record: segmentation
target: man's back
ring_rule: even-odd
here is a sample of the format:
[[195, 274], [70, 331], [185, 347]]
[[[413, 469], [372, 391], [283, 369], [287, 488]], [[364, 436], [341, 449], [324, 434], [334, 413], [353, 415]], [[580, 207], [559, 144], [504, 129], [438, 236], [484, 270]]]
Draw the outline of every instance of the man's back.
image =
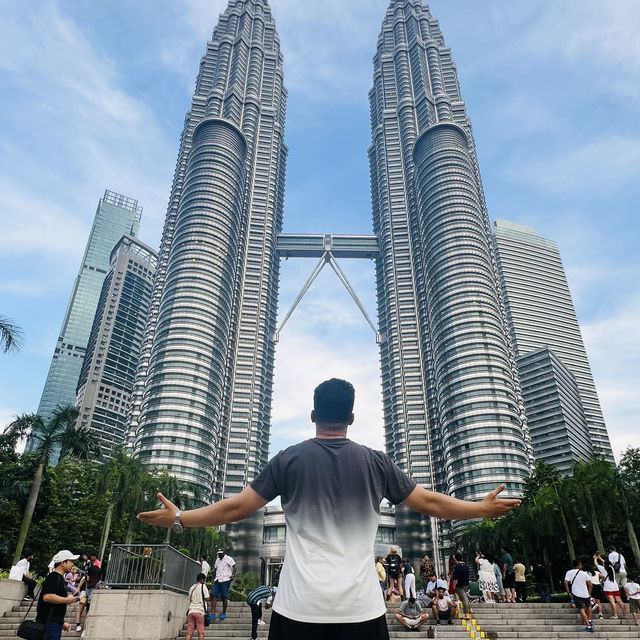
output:
[[278, 596], [274, 601], [274, 610], [290, 619], [306, 622], [358, 622], [384, 615], [385, 607], [379, 595], [380, 588], [372, 558], [381, 500], [385, 497], [395, 504], [402, 502], [415, 487], [415, 483], [404, 475], [385, 454], [375, 451], [344, 438], [314, 438], [289, 448], [275, 456], [251, 486], [264, 499], [269, 501], [280, 495], [287, 523], [286, 556], [280, 578]]

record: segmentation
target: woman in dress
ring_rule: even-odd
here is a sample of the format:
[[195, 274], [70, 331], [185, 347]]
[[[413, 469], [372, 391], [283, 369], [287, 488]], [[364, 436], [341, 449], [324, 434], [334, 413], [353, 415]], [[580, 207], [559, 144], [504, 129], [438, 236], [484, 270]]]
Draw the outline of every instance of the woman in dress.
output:
[[422, 581], [423, 589], [426, 589], [426, 586], [428, 583], [431, 575], [435, 574], [435, 568], [429, 557], [425, 554], [422, 561], [420, 565], [420, 576]]
[[490, 603], [495, 603], [494, 594], [498, 592], [498, 585], [496, 581], [494, 570], [492, 564], [480, 553], [478, 553], [475, 559], [475, 561], [478, 567], [478, 581], [479, 589], [482, 591], [485, 602]]

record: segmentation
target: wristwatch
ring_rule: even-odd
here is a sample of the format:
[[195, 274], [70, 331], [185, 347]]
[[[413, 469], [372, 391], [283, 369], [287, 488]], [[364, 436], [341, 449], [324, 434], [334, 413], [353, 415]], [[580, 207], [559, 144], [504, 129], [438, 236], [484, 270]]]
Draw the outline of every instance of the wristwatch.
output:
[[176, 533], [181, 533], [184, 531], [184, 527], [180, 520], [182, 512], [183, 511], [179, 510], [175, 513], [175, 516], [174, 521], [171, 527], [172, 531]]

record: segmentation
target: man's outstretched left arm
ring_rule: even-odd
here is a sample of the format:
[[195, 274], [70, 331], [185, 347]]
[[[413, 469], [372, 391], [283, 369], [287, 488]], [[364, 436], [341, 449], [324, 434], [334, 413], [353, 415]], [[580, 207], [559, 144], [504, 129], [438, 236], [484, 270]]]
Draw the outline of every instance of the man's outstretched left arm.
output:
[[[244, 519], [268, 503], [254, 490], [250, 487], [246, 487], [239, 495], [197, 509], [182, 511], [180, 519], [183, 527], [198, 527], [215, 526], [229, 523]], [[168, 528], [173, 525], [178, 507], [162, 495], [158, 493], [158, 498], [164, 507], [154, 511], [139, 513], [137, 518], [151, 525]]]
[[519, 506], [521, 501], [517, 499], [502, 499], [497, 496], [504, 489], [506, 485], [501, 485], [486, 495], [482, 501], [475, 502], [462, 500], [440, 493], [428, 491], [418, 484], [403, 502], [407, 506], [423, 514], [446, 519], [496, 518]]

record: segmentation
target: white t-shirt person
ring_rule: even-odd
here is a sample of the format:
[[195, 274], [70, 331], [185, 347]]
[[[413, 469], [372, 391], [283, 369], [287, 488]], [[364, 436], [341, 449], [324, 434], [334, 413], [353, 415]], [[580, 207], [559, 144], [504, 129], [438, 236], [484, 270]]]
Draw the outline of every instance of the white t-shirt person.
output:
[[590, 596], [587, 581], [590, 581], [588, 573], [580, 569], [570, 569], [566, 574], [564, 579], [569, 584], [572, 595], [582, 598], [588, 599]]
[[231, 578], [233, 573], [233, 566], [237, 563], [229, 556], [225, 554], [222, 558], [217, 557], [214, 565], [215, 571], [215, 582], [226, 582], [232, 579]]
[[287, 525], [286, 552], [273, 609], [276, 613], [295, 621], [311, 623], [358, 623], [382, 617], [386, 612], [372, 555], [380, 514], [380, 502], [386, 497], [393, 505], [402, 503], [415, 488], [416, 483], [405, 475], [386, 454], [355, 443], [347, 438], [313, 438], [280, 452], [268, 464], [251, 486], [264, 500], [269, 501], [280, 495]]
[[620, 570], [616, 573], [622, 573], [626, 574], [626, 562], [624, 556], [616, 551], [609, 552], [608, 559], [612, 566], [617, 562], [620, 562]]

